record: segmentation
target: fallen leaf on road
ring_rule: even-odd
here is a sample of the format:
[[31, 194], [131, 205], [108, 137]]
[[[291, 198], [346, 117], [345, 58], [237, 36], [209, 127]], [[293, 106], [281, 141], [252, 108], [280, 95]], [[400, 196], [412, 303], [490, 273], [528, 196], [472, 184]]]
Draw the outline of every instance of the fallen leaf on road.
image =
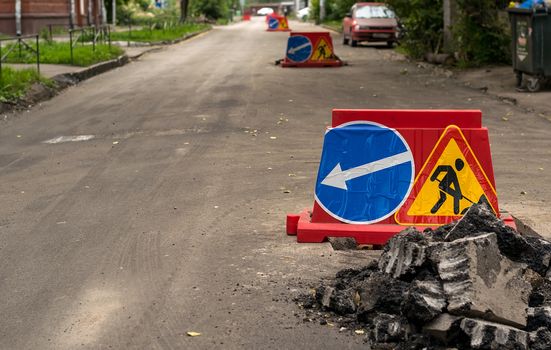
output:
[[113, 145], [117, 145], [119, 142], [120, 141], [116, 141], [112, 142]]
[[359, 330], [355, 330], [354, 332], [359, 335], [361, 335], [365, 334], [365, 331], [362, 329], [357, 329]]
[[287, 194], [292, 192], [289, 190], [285, 190], [284, 189], [283, 193]]
[[187, 335], [191, 337], [196, 337], [201, 335], [201, 333], [192, 331], [188, 331], [190, 332], [187, 332]]
[[510, 119], [506, 117], [502, 117], [503, 122], [504, 121], [508, 121]]
[[271, 135], [270, 139], [274, 140], [278, 138], [276, 136], [272, 136]]

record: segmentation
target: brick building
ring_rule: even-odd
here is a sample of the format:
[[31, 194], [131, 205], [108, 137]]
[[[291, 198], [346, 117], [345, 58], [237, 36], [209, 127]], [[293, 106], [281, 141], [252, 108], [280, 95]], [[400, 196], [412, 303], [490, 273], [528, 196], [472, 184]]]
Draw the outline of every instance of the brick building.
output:
[[[85, 26], [94, 24], [98, 25], [102, 23], [102, 7], [103, 0], [0, 0], [0, 33], [12, 35], [17, 34], [17, 29], [18, 17], [16, 11], [18, 2], [21, 8], [20, 23], [21, 35], [40, 33], [39, 31], [51, 24], [69, 26], [72, 24], [75, 26]], [[73, 7], [73, 13], [70, 12]]]

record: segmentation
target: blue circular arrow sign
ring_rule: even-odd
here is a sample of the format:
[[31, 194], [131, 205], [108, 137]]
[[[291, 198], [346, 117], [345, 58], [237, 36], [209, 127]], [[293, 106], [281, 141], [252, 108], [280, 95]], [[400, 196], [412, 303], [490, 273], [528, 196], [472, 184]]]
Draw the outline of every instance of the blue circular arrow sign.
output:
[[272, 29], [277, 29], [279, 25], [279, 20], [276, 18], [270, 18], [268, 24], [269, 28]]
[[312, 53], [312, 44], [309, 38], [301, 35], [289, 36], [286, 54], [287, 58], [295, 62], [299, 63], [307, 61], [310, 57]]
[[347, 123], [329, 130], [325, 136], [320, 166], [316, 183], [315, 196], [317, 203], [330, 215], [343, 222], [354, 224], [368, 224], [378, 222], [390, 216], [405, 202], [413, 186], [415, 170], [413, 155], [407, 143], [399, 132], [393, 129], [373, 122], [362, 121]]

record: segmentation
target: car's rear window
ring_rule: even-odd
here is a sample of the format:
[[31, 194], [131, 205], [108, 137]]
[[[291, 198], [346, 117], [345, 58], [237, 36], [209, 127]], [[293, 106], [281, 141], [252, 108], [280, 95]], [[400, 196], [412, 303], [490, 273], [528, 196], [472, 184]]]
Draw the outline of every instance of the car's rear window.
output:
[[392, 10], [391, 10], [385, 6], [363, 6], [356, 9], [356, 18], [394, 18], [395, 16]]

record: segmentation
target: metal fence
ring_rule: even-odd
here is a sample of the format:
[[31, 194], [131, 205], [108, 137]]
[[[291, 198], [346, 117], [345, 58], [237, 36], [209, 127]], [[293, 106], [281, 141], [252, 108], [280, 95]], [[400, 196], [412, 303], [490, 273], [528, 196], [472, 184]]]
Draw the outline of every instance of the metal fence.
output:
[[110, 49], [111, 47], [111, 30], [109, 25], [103, 25], [98, 27], [94, 26], [71, 29], [68, 31], [69, 35], [70, 49], [71, 64], [74, 65], [74, 49], [79, 43], [83, 46], [91, 42], [92, 44], [92, 50], [95, 51], [97, 43], [108, 43]]
[[[2, 65], [7, 59], [10, 54], [16, 50], [17, 50], [19, 57], [21, 57], [24, 50], [33, 53], [36, 57], [36, 65], [38, 73], [40, 73], [40, 50], [39, 35], [28, 35], [26, 36], [21, 36], [5, 38], [0, 39], [0, 81], [2, 78]], [[3, 43], [10, 42], [15, 42], [16, 43], [5, 47], [6, 48], [3, 52]], [[30, 41], [30, 40], [34, 41], [36, 45], [36, 48], [34, 48], [26, 41]]]

